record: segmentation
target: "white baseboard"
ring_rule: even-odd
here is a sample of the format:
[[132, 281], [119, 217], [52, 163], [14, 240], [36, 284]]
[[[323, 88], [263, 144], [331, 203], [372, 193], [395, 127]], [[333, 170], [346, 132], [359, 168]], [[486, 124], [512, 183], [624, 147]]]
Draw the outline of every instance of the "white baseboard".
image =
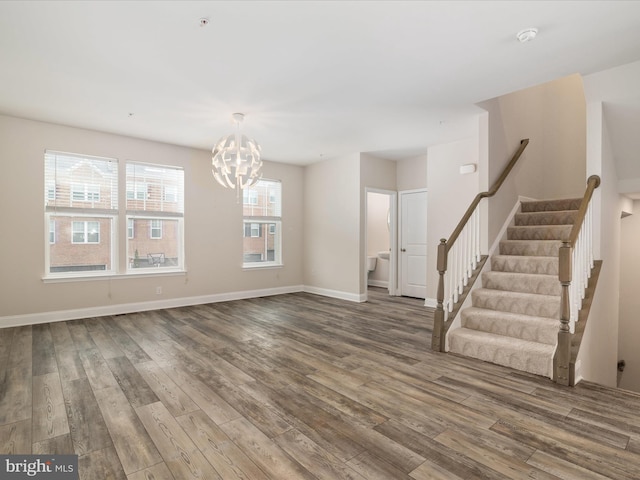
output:
[[369, 280], [368, 281], [368, 286], [380, 287], [384, 288], [388, 288], [389, 281], [371, 279]]
[[433, 298], [425, 298], [425, 305], [426, 307], [435, 308], [437, 307], [437, 299]]
[[5, 316], [0, 317], [0, 328], [4, 328], [80, 319], [103, 316], [116, 315], [170, 308], [174, 308], [212, 303], [300, 292], [304, 292], [361, 303], [366, 301], [366, 294], [357, 294], [303, 285], [292, 286], [232, 292], [190, 297], [177, 298], [124, 304], [99, 306], [86, 308], [54, 311], [28, 314]]
[[333, 290], [310, 286], [305, 285], [303, 291], [309, 293], [316, 294], [328, 297], [340, 299], [360, 303], [365, 302], [367, 298], [366, 294], [355, 294], [347, 292]]
[[178, 298], [116, 305], [109, 305], [77, 309], [46, 312], [31, 314], [17, 315], [0, 317], [0, 328], [21, 326], [102, 316], [115, 315], [162, 309], [188, 306], [268, 296], [306, 291], [303, 285], [295, 285], [297, 286], [280, 287], [256, 290], [251, 290], [199, 296]]

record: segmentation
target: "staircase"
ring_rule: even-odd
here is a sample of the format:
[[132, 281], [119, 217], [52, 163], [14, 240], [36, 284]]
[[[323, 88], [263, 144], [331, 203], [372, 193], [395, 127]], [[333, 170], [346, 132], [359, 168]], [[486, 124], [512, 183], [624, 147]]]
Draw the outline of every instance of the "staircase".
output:
[[472, 306], [461, 311], [461, 328], [450, 331], [448, 351], [539, 375], [550, 377], [559, 328], [561, 286], [558, 277], [558, 263], [559, 247], [569, 236], [582, 199], [560, 200], [521, 202], [521, 213], [515, 214], [515, 226], [508, 227], [507, 240], [500, 242], [499, 253], [490, 259], [491, 270], [482, 273], [482, 287], [472, 291]]

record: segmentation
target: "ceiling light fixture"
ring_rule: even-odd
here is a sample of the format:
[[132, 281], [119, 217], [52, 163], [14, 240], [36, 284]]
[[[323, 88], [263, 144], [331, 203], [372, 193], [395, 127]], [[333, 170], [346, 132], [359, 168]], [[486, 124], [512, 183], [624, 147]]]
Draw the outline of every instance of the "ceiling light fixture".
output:
[[533, 27], [529, 27], [531, 28], [524, 29], [517, 33], [516, 37], [521, 43], [525, 43], [533, 40], [536, 36], [538, 32], [538, 29]]
[[216, 144], [212, 150], [212, 173], [217, 182], [226, 188], [237, 188], [238, 192], [242, 189], [255, 185], [260, 179], [262, 175], [261, 147], [256, 141], [240, 134], [239, 127], [244, 118], [244, 113], [233, 113], [232, 120], [236, 125], [236, 132], [222, 137]]

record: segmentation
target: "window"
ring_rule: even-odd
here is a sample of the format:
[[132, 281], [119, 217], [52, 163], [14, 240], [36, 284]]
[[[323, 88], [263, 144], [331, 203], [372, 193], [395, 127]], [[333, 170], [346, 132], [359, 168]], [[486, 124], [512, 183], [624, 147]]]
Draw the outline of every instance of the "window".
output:
[[46, 221], [49, 226], [49, 233], [46, 249], [46, 275], [77, 275], [81, 272], [96, 271], [111, 272], [115, 271], [114, 257], [115, 229], [118, 213], [118, 197], [117, 193], [118, 173], [118, 162], [113, 159], [47, 151], [45, 151], [45, 213]]
[[[46, 250], [46, 272], [49, 277], [81, 276], [119, 273], [126, 267], [126, 272], [147, 267], [182, 270], [184, 265], [183, 244], [183, 223], [184, 173], [182, 168], [127, 162], [119, 175], [118, 160], [82, 155], [45, 151], [45, 226], [48, 230]], [[120, 242], [126, 242], [127, 258], [116, 261], [116, 253]], [[116, 227], [123, 216], [127, 226], [118, 233]], [[118, 197], [127, 199], [125, 205], [118, 205]]]
[[150, 238], [155, 239], [161, 239], [162, 237], [162, 220], [156, 219], [152, 219], [150, 223]]
[[244, 230], [243, 247], [243, 266], [247, 268], [252, 267], [282, 265], [281, 240], [281, 182], [270, 180], [261, 180], [254, 186], [243, 189], [243, 226]]
[[174, 186], [164, 186], [164, 201], [166, 202], [170, 202], [174, 203], [177, 202], [178, 197], [177, 192], [177, 188]]
[[78, 202], [100, 202], [100, 185], [76, 184], [72, 184], [72, 197], [73, 201]]
[[72, 243], [100, 243], [100, 223], [97, 221], [72, 221]]
[[243, 204], [246, 205], [257, 205], [258, 203], [258, 191], [254, 188], [247, 188], [243, 189]]
[[261, 233], [261, 224], [259, 223], [245, 223], [244, 226], [244, 237], [252, 237], [254, 238], [262, 236]]
[[55, 183], [48, 183], [46, 189], [45, 197], [47, 201], [54, 200], [55, 200], [56, 195], [55, 194]]
[[183, 257], [184, 171], [179, 168], [139, 163], [126, 163], [127, 199], [126, 208], [128, 229], [132, 234], [127, 238], [128, 271], [145, 271], [143, 269], [152, 267], [156, 269], [182, 268], [184, 264]]
[[147, 200], [147, 185], [144, 183], [135, 183], [133, 184], [128, 184], [126, 194], [127, 200]]
[[55, 220], [51, 219], [49, 221], [49, 243], [51, 244], [55, 243]]

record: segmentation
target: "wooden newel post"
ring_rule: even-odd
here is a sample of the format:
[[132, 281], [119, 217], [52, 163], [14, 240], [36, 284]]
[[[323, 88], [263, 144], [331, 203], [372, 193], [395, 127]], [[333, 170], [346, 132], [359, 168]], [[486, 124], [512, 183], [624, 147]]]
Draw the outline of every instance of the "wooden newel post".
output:
[[444, 277], [447, 267], [447, 248], [446, 239], [441, 239], [438, 247], [437, 264], [437, 268], [439, 275], [437, 294], [437, 305], [434, 314], [434, 323], [432, 337], [432, 350], [436, 351], [443, 352], [445, 348], [444, 321], [445, 312], [444, 311]]
[[572, 380], [570, 376], [571, 343], [570, 320], [570, 306], [569, 289], [572, 279], [572, 249], [569, 242], [564, 242], [559, 251], [559, 278], [561, 285], [560, 323], [558, 335], [558, 341], [554, 373], [556, 382], [568, 386], [572, 384]]

